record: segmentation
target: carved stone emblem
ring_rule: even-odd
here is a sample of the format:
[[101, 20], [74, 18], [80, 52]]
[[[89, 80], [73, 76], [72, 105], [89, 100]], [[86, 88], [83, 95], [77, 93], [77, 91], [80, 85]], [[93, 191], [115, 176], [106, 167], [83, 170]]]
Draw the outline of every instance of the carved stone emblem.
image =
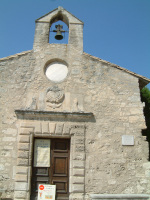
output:
[[55, 86], [48, 88], [46, 96], [46, 101], [48, 106], [52, 107], [53, 109], [57, 108], [61, 106], [64, 99], [64, 93], [60, 88], [59, 90], [58, 86]]

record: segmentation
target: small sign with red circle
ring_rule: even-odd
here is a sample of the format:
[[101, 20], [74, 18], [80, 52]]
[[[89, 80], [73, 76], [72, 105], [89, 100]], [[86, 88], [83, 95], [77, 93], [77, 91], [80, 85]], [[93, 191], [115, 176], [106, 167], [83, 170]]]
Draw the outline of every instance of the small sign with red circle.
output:
[[56, 190], [56, 185], [44, 184], [39, 184], [38, 189], [38, 199], [36, 200], [49, 200], [47, 199], [51, 200], [55, 200]]
[[39, 188], [41, 190], [45, 189], [44, 188], [44, 185], [40, 185]]

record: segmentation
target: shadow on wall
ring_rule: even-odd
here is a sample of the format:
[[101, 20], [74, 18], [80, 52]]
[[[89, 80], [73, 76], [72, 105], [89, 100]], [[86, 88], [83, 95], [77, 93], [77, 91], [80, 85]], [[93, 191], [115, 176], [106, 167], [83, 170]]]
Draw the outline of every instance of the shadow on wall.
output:
[[147, 129], [143, 129], [142, 131], [142, 135], [145, 136], [146, 136], [146, 140], [148, 141], [149, 145], [149, 150], [148, 161], [150, 161], [150, 104], [149, 97], [150, 99], [149, 95], [149, 91], [148, 94], [148, 96], [143, 95], [142, 91], [141, 94], [141, 101], [144, 102], [145, 102], [144, 113], [146, 123]]
[[148, 128], [144, 130], [142, 130], [142, 135], [145, 136], [146, 136], [146, 140], [147, 140], [149, 144], [149, 148], [148, 161], [150, 161], [150, 130]]

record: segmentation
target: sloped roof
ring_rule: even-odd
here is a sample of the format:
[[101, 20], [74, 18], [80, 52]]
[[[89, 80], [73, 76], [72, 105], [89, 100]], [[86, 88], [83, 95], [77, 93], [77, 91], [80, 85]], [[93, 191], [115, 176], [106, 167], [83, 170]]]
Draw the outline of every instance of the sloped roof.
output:
[[87, 56], [98, 61], [100, 61], [104, 63], [108, 64], [112, 67], [116, 68], [132, 75], [133, 76], [137, 77], [139, 80], [140, 89], [141, 89], [147, 85], [149, 82], [150, 84], [150, 79], [147, 78], [143, 76], [133, 72], [117, 65], [101, 59], [97, 57], [91, 55], [87, 53], [83, 52], [83, 55]]
[[0, 58], [0, 61], [4, 61], [7, 60], [18, 57], [19, 56], [25, 55], [33, 51], [34, 50], [29, 50], [27, 51], [23, 51], [23, 52], [12, 55], [6, 57]]

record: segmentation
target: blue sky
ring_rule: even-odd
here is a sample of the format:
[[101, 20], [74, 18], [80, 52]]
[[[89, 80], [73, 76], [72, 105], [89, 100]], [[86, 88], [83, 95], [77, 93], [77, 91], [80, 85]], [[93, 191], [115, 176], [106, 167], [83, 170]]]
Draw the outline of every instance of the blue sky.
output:
[[33, 45], [35, 26], [35, 20], [40, 17], [51, 11], [59, 6], [63, 7], [84, 22], [84, 52], [116, 64], [129, 70], [144, 76], [150, 79], [150, 0], [0, 0], [0, 58], [4, 57], [32, 49]]

